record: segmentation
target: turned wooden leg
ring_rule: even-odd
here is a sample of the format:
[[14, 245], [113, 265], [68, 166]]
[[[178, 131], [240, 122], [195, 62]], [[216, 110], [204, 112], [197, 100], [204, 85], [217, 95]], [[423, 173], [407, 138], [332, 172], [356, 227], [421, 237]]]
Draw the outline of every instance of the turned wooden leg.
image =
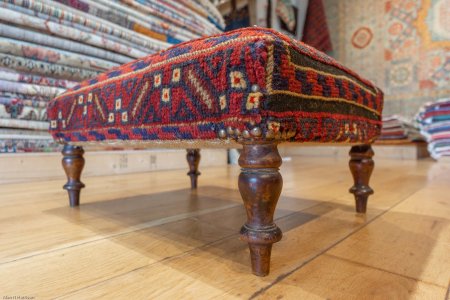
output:
[[197, 182], [198, 176], [202, 173], [198, 172], [198, 167], [200, 160], [201, 156], [200, 153], [200, 149], [187, 149], [187, 153], [186, 157], [188, 162], [190, 171], [186, 175], [190, 176], [191, 182], [191, 189], [196, 189], [197, 187]]
[[277, 149], [277, 144], [272, 142], [261, 142], [256, 144], [243, 144], [243, 149], [240, 155], [239, 164], [242, 168], [239, 177], [239, 190], [243, 199], [247, 214], [247, 221], [240, 230], [241, 240], [248, 242], [250, 251], [252, 270], [255, 275], [262, 276], [268, 275], [270, 268], [270, 260], [272, 244], [279, 241], [282, 237], [282, 232], [273, 221], [273, 217], [277, 202], [282, 189], [282, 177], [278, 170], [282, 161]]
[[80, 190], [86, 186], [80, 181], [81, 173], [85, 163], [85, 161], [83, 157], [84, 151], [82, 147], [69, 145], [65, 144], [62, 151], [63, 157], [62, 161], [62, 165], [64, 169], [68, 179], [67, 183], [62, 187], [67, 190], [69, 195], [69, 202], [71, 207], [78, 206], [79, 204]]
[[374, 193], [373, 189], [369, 185], [370, 176], [374, 168], [374, 162], [372, 159], [374, 153], [370, 145], [361, 145], [357, 146], [353, 146], [351, 149], [349, 154], [351, 158], [349, 164], [350, 169], [352, 173], [354, 181], [354, 185], [350, 189], [349, 191], [354, 194], [355, 198], [356, 210], [359, 213], [364, 213], [366, 212], [368, 196]]

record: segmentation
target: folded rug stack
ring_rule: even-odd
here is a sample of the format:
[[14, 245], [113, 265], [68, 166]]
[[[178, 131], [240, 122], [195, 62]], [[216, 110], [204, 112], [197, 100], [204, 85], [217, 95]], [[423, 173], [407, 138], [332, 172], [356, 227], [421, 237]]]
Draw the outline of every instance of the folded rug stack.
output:
[[46, 109], [48, 101], [84, 79], [91, 78], [106, 70], [130, 61], [167, 48], [174, 44], [221, 32], [224, 27], [224, 20], [213, 4], [208, 0], [13, 0], [0, 0], [0, 152], [51, 151], [58, 148], [47, 133], [48, 126]]
[[421, 134], [419, 129], [413, 122], [409, 121], [405, 118], [398, 115], [393, 115], [389, 116], [384, 116], [382, 122], [382, 129], [381, 136], [377, 139], [386, 143], [391, 143], [414, 142], [418, 142], [425, 141], [425, 137]]
[[428, 149], [432, 158], [439, 159], [445, 156], [450, 157], [450, 98], [444, 98], [446, 99], [441, 99], [433, 103], [428, 103], [422, 107], [416, 117], [417, 122], [420, 124], [421, 133], [425, 136], [428, 142]]
[[408, 139], [407, 132], [403, 126], [403, 124], [399, 117], [397, 115], [394, 115], [390, 116], [384, 116], [382, 120], [382, 130], [381, 135], [378, 140], [404, 140]]

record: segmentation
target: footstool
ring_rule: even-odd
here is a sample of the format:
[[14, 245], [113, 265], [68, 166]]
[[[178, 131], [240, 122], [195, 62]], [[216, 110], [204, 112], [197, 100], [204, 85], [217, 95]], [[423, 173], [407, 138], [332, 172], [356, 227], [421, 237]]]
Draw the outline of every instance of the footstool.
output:
[[247, 221], [240, 230], [241, 239], [248, 242], [253, 272], [259, 276], [268, 275], [272, 245], [281, 239], [282, 233], [273, 221], [274, 211], [282, 189], [282, 178], [279, 171], [282, 161], [276, 146], [282, 142], [346, 143], [352, 146], [350, 152], [350, 169], [354, 179], [350, 192], [355, 195], [357, 213], [366, 212], [367, 197], [374, 192], [368, 185], [374, 165], [371, 144], [380, 133], [383, 95], [378, 88], [326, 55], [304, 44], [272, 30], [252, 27], [184, 43], [113, 69], [81, 84], [52, 100], [48, 107], [51, 133], [56, 141], [64, 144], [62, 164], [69, 180], [63, 187], [68, 191], [71, 206], [79, 205], [80, 190], [84, 187], [80, 177], [84, 163], [82, 147], [91, 145], [98, 146], [185, 148], [190, 169], [191, 187], [196, 189], [200, 156], [199, 149], [209, 147], [231, 147], [242, 146], [239, 162], [241, 169], [238, 185], [247, 213]]

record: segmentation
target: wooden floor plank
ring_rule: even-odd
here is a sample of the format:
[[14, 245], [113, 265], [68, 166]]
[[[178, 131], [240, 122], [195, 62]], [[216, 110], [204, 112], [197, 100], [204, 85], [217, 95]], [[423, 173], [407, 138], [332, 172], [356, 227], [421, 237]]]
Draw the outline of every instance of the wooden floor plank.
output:
[[448, 199], [448, 193], [445, 194], [432, 188], [425, 188], [407, 199], [384, 215], [379, 219], [328, 252], [331, 255], [360, 263], [369, 266], [441, 286], [446, 287], [450, 279], [450, 207]]
[[[392, 299], [444, 299], [450, 278], [450, 258], [448, 254], [450, 250], [450, 203], [447, 190], [436, 189], [433, 182], [426, 182], [426, 187], [408, 197], [371, 223], [361, 229], [308, 264], [258, 293], [262, 299], [281, 298], [285, 295], [299, 297], [324, 296], [331, 293], [329, 288], [337, 290], [331, 294], [337, 299], [358, 299], [357, 295], [365, 295], [369, 298]], [[310, 281], [314, 278], [321, 282], [324, 289], [320, 291], [314, 288]], [[337, 268], [344, 274], [330, 274], [333, 270], [333, 264], [343, 265]], [[450, 173], [440, 173], [440, 179], [445, 178], [450, 179]], [[359, 278], [352, 274], [362, 272]], [[362, 284], [365, 293], [359, 293]], [[341, 282], [339, 286], [335, 286], [335, 281]], [[329, 268], [319, 266], [329, 264]], [[354, 270], [348, 273], [347, 269]], [[369, 287], [366, 282], [370, 283]]]
[[229, 236], [232, 232], [212, 226], [201, 226], [197, 222], [187, 219], [118, 236], [66, 248], [45, 254], [0, 265], [0, 274], [9, 274], [0, 278], [1, 292], [6, 295], [15, 295], [19, 292], [24, 295], [30, 295], [38, 298], [47, 299], [79, 289], [131, 271], [178, 254], [225, 236]]
[[[65, 205], [55, 208], [44, 210], [39, 213], [25, 215], [20, 218], [12, 217], [0, 221], [0, 263], [52, 250], [59, 249], [94, 240], [152, 226], [156, 224], [171, 222], [235, 206], [241, 206], [237, 203], [227, 201], [229, 194], [235, 192], [215, 187], [218, 196], [214, 197], [204, 196], [200, 197], [195, 193], [191, 193], [189, 189], [145, 195], [112, 199], [105, 201], [85, 203], [79, 208], [74, 209]], [[30, 237], [24, 239], [24, 234]], [[204, 191], [209, 191], [205, 186]]]
[[[383, 211], [377, 210], [371, 210], [366, 217], [353, 213], [353, 207], [338, 204], [306, 201], [307, 210], [297, 205], [298, 211], [292, 209], [290, 213], [276, 221], [284, 232], [284, 239], [279, 243], [274, 245], [272, 257], [272, 273], [267, 277], [262, 279], [254, 276], [249, 273], [247, 245], [239, 241], [237, 235], [210, 245], [196, 249], [188, 254], [161, 262], [78, 292], [72, 295], [73, 299], [80, 298], [95, 298], [101, 295], [114, 298], [122, 298], [124, 294], [113, 287], [129, 277], [137, 276], [146, 280], [140, 284], [149, 285], [163, 272], [168, 268], [176, 271], [171, 278], [166, 278], [166, 285], [177, 285], [177, 290], [169, 289], [159, 296], [166, 298], [176, 297], [177, 292], [182, 294], [187, 290], [194, 290], [201, 289], [204, 284], [227, 291], [227, 296], [249, 298], [255, 291], [265, 287], [282, 275], [291, 271], [317, 255], [324, 249], [331, 247], [357, 230], [374, 217]], [[235, 228], [240, 226], [243, 218], [233, 217], [225, 212], [225, 216], [227, 228]], [[129, 284], [127, 290], [131, 297], [140, 297], [141, 289], [139, 284]], [[201, 216], [198, 218], [211, 224], [211, 220], [220, 218], [221, 212]], [[147, 297], [153, 297], [162, 291], [149, 288]], [[187, 279], [184, 274], [190, 274]], [[178, 282], [184, 282], [179, 287]], [[226, 276], [221, 276], [225, 272]]]
[[257, 292], [255, 295], [257, 299], [341, 299], [345, 300], [376, 299], [444, 299], [445, 293], [445, 288], [438, 286], [425, 283], [404, 277], [395, 274], [336, 258], [325, 254], [308, 264], [286, 279], [276, 283], [269, 289], [261, 293]]
[[346, 159], [336, 159], [293, 157], [292, 161], [283, 163], [284, 188], [276, 214], [276, 221], [284, 233], [283, 239], [273, 247], [271, 275], [263, 278], [251, 276], [247, 245], [239, 240], [237, 232], [246, 217], [236, 185], [239, 168], [235, 166], [224, 168], [205, 168], [202, 172], [199, 189], [191, 193], [185, 172], [173, 171], [84, 178], [87, 188], [82, 191], [82, 205], [75, 209], [67, 208], [65, 191], [59, 190], [64, 180], [57, 180], [28, 183], [26, 189], [18, 184], [0, 185], [0, 293], [7, 295], [27, 295], [42, 299], [61, 297], [74, 299], [119, 298], [203, 299], [218, 298], [242, 299], [257, 296], [266, 299], [281, 297], [299, 299], [307, 298], [360, 299], [363, 294], [368, 298], [393, 299], [444, 299], [448, 284], [450, 265], [448, 258], [450, 201], [449, 196], [450, 165], [426, 161], [418, 162], [378, 160], [371, 184], [377, 193], [369, 199], [368, 215], [354, 214], [352, 195], [348, 194], [351, 178]]

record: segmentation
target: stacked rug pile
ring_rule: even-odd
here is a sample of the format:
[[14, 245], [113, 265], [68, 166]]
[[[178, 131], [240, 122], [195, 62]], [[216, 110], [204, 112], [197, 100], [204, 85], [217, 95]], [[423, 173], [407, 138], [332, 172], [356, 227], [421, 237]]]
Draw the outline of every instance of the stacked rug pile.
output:
[[389, 116], [384, 116], [382, 120], [382, 127], [381, 136], [377, 139], [386, 144], [406, 143], [411, 142], [421, 142], [426, 141], [424, 137], [420, 132], [419, 128], [415, 123], [410, 121], [405, 118], [398, 115], [393, 115]]
[[425, 136], [428, 142], [428, 149], [432, 158], [439, 159], [443, 157], [450, 157], [450, 98], [445, 98], [432, 103], [428, 103], [422, 107], [416, 117], [417, 122], [420, 124], [421, 133]]
[[382, 130], [381, 135], [378, 140], [407, 140], [408, 138], [407, 132], [403, 125], [403, 123], [400, 118], [396, 115], [391, 115], [393, 116], [384, 116], [382, 120]]
[[106, 70], [130, 61], [167, 48], [174, 44], [221, 32], [224, 27], [223, 18], [209, 0], [15, 0], [0, 0], [0, 152], [52, 151], [58, 148], [47, 133], [48, 126], [46, 108], [48, 101], [83, 80], [93, 77]]

